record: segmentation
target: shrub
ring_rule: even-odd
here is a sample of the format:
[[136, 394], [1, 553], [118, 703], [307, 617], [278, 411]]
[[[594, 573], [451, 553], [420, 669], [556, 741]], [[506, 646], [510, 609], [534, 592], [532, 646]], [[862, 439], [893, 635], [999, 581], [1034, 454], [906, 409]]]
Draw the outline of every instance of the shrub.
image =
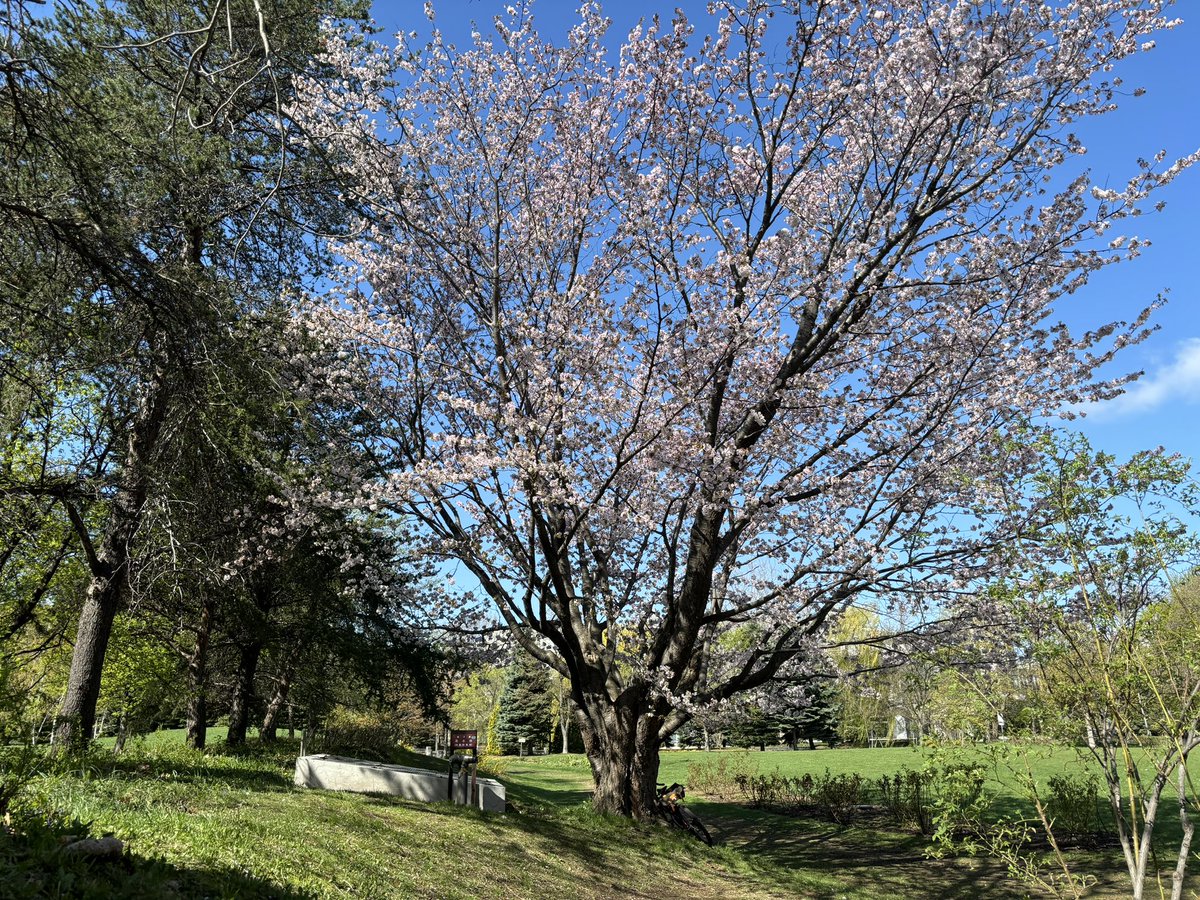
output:
[[370, 712], [358, 712], [338, 705], [327, 717], [319, 737], [320, 748], [323, 752], [386, 762], [392, 761], [400, 745], [400, 736], [398, 728], [386, 715]]
[[797, 793], [807, 802], [811, 802], [814, 796], [815, 782], [814, 777], [809, 773], [805, 773], [798, 779]]
[[507, 758], [498, 754], [494, 755], [486, 754], [480, 757], [477, 767], [478, 775], [498, 779], [504, 778], [507, 774], [508, 762]]
[[[981, 817], [992, 799], [984, 790], [987, 769], [981, 764], [973, 762], [948, 762], [940, 765], [935, 765], [926, 770], [933, 836], [938, 845], [951, 846], [958, 834], [977, 835], [986, 830], [981, 826]], [[969, 850], [973, 847], [969, 843], [962, 848]]]
[[16, 804], [17, 799], [26, 783], [36, 775], [37, 751], [25, 744], [24, 746], [0, 747], [0, 821], [4, 820], [12, 807]]
[[860, 802], [863, 783], [862, 777], [856, 773], [831, 775], [828, 768], [823, 777], [816, 779], [813, 790], [813, 798], [834, 822], [844, 825], [851, 821]]
[[688, 763], [687, 784], [691, 790], [717, 799], [732, 799], [742, 787], [740, 779], [749, 779], [756, 776], [757, 764], [751, 761], [748, 753], [743, 751], [734, 753], [720, 752], [706, 754], [704, 758]]
[[889, 815], [897, 824], [916, 827], [925, 835], [941, 834], [946, 838], [963, 829], [974, 830], [980, 815], [990, 801], [984, 790], [986, 770], [982, 764], [961, 762], [934, 763], [919, 771], [902, 769], [892, 776], [883, 776], [877, 781], [882, 802]]
[[1100, 830], [1099, 807], [1099, 779], [1094, 774], [1085, 776], [1056, 775], [1049, 778], [1047, 783], [1048, 793], [1045, 803], [1046, 814], [1056, 834], [1092, 834]]
[[785, 776], [777, 771], [767, 774], [739, 774], [735, 780], [743, 795], [753, 807], [773, 809], [784, 812], [793, 812], [805, 805], [815, 805], [832, 820], [840, 824], [847, 824], [853, 817], [862, 795], [863, 779], [857, 774], [832, 775], [827, 768], [825, 775], [814, 778], [810, 774], [794, 777]]
[[892, 820], [902, 826], [916, 827], [925, 835], [931, 834], [933, 830], [933, 816], [929, 794], [929, 773], [904, 768], [892, 776], [883, 775], [878, 782], [882, 803]]
[[740, 774], [736, 776], [736, 784], [753, 808], [766, 808], [775, 802], [777, 795], [777, 784], [778, 775], [750, 775]]

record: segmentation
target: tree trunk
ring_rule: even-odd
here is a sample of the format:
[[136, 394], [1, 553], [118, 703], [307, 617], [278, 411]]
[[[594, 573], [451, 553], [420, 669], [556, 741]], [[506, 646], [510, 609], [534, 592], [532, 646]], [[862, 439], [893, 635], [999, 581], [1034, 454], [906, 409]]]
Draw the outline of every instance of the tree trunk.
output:
[[278, 679], [270, 700], [267, 705], [260, 730], [260, 739], [267, 743], [272, 743], [277, 739], [278, 715], [286, 703], [288, 708], [289, 737], [295, 737], [290, 714], [291, 706], [288, 702], [288, 694], [293, 673], [289, 667], [285, 667]]
[[587, 695], [576, 711], [595, 784], [593, 806], [598, 812], [632, 817], [641, 820], [653, 819], [660, 757], [661, 739], [658, 732], [663, 719], [647, 711], [640, 692], [626, 692], [615, 704], [602, 694]]
[[194, 688], [188, 699], [187, 706], [186, 739], [186, 745], [191, 748], [199, 750], [205, 749], [207, 737], [207, 704], [203, 686], [198, 689]]
[[573, 703], [570, 694], [569, 685], [564, 683], [560, 676], [558, 680], [559, 690], [559, 710], [558, 715], [562, 744], [561, 752], [566, 755], [569, 751], [569, 735]]
[[105, 654], [125, 581], [123, 564], [119, 572], [106, 577], [95, 572], [88, 587], [78, 626], [65, 696], [56, 721], [54, 743], [60, 751], [84, 746], [91, 740]]
[[206, 598], [202, 603], [200, 620], [197, 627], [195, 647], [188, 660], [189, 697], [187, 707], [187, 719], [186, 742], [189, 747], [200, 750], [206, 747], [207, 715], [207, 671], [208, 653], [213, 620], [213, 602]]
[[151, 464], [167, 412], [165, 334], [154, 335], [155, 367], [146, 389], [146, 395], [130, 431], [118, 489], [112, 501], [107, 528], [99, 548], [93, 546], [86, 524], [71, 502], [63, 502], [87, 558], [91, 576], [75, 639], [67, 688], [55, 728], [55, 743], [60, 750], [83, 746], [91, 739], [105, 656], [115, 616], [127, 590], [130, 546], [137, 531], [152, 482]]
[[242, 647], [232, 695], [228, 733], [226, 741], [228, 746], [243, 746], [245, 742], [257, 668], [263, 645], [262, 640], [256, 640]]
[[257, 669], [265, 642], [265, 637], [274, 599], [274, 568], [270, 567], [260, 573], [254, 581], [252, 595], [255, 614], [251, 613], [242, 624], [244, 639], [241, 643], [239, 661], [232, 694], [229, 727], [226, 741], [228, 746], [241, 746], [245, 744], [251, 705], [253, 700]]

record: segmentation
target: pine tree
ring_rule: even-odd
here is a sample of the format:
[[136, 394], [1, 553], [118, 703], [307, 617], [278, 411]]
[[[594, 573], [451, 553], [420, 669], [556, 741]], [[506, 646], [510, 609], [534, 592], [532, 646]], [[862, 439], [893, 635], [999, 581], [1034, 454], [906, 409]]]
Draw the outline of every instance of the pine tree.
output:
[[775, 719], [769, 715], [759, 706], [752, 706], [728, 728], [729, 741], [735, 746], [748, 748], [755, 747], [765, 751], [768, 745], [774, 746], [779, 741], [779, 728]]
[[807, 740], [810, 749], [815, 749], [815, 741], [821, 741], [832, 746], [838, 742], [839, 732], [840, 707], [837, 692], [833, 686], [825, 682], [814, 682], [805, 687], [808, 704], [780, 721], [788, 737], [788, 741], [794, 749], [800, 740]]
[[547, 668], [521, 652], [509, 668], [506, 686], [500, 701], [499, 715], [495, 731], [501, 752], [508, 754], [520, 752], [522, 737], [526, 748], [545, 745], [550, 737], [552, 725], [552, 693]]

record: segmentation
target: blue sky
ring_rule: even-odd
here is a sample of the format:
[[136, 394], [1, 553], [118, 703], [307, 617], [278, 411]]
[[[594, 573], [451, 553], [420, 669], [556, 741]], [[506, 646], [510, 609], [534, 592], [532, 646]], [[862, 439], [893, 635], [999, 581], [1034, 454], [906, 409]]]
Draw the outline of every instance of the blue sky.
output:
[[[1138, 259], [1105, 270], [1060, 310], [1064, 320], [1079, 330], [1115, 319], [1132, 319], [1161, 292], [1168, 292], [1168, 304], [1154, 319], [1160, 329], [1144, 343], [1125, 352], [1106, 374], [1114, 376], [1140, 370], [1146, 373], [1120, 398], [1097, 408], [1070, 426], [1083, 431], [1096, 446], [1122, 456], [1158, 445], [1200, 461], [1200, 364], [1200, 227], [1200, 166], [1184, 173], [1157, 197], [1168, 204], [1163, 212], [1144, 216], [1121, 231], [1151, 241]], [[1129, 88], [1145, 87], [1145, 96], [1127, 98], [1119, 110], [1086, 124], [1079, 132], [1089, 150], [1087, 159], [1097, 183], [1120, 186], [1136, 171], [1136, 160], [1166, 150], [1169, 161], [1200, 149], [1200, 4], [1192, 0], [1175, 7], [1185, 24], [1158, 37], [1156, 49], [1129, 62], [1120, 73]], [[674, 2], [612, 0], [601, 6], [614, 23], [610, 33], [617, 42], [639, 19], [659, 13], [668, 19], [678, 5], [702, 28], [705, 3], [689, 0]], [[452, 36], [465, 38], [472, 19], [485, 27], [511, 0], [434, 0], [439, 26]], [[376, 2], [373, 15], [386, 30], [426, 30], [420, 2]], [[534, 6], [534, 17], [548, 37], [560, 36], [574, 19], [574, 1], [542, 0]]]

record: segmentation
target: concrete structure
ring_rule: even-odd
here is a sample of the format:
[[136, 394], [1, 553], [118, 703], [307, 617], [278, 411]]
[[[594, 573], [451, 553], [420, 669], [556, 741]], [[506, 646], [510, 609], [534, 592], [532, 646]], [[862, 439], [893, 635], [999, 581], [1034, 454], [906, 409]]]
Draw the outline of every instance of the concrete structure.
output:
[[[408, 799], [428, 802], [447, 801], [449, 773], [321, 754], [298, 757], [293, 781], [298, 786], [351, 792], [388, 794]], [[481, 810], [504, 813], [506, 805], [505, 787], [495, 779], [477, 778], [478, 791], [477, 804]], [[465, 804], [467, 799], [463, 778], [456, 777], [454, 802]]]

